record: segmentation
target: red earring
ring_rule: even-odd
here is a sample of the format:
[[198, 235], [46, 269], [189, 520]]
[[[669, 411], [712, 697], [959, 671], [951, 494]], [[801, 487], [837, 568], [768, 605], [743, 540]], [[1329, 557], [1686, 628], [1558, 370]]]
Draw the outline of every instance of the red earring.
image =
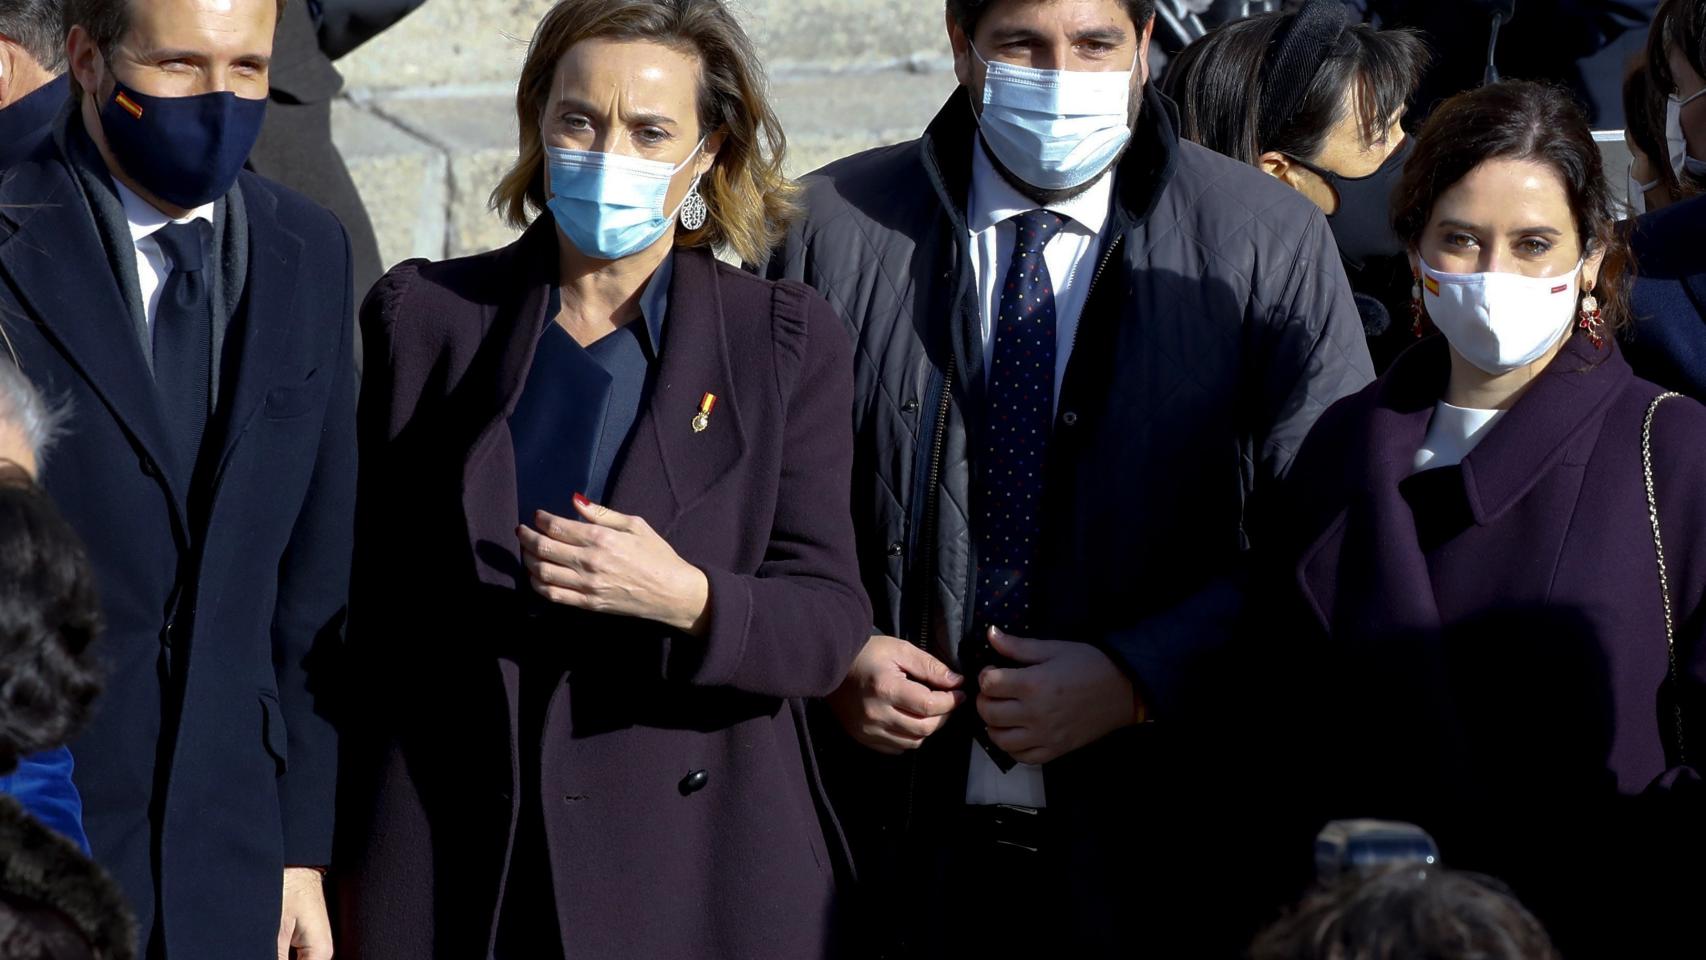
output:
[[1424, 335], [1427, 316], [1422, 297], [1422, 288], [1419, 276], [1414, 278], [1410, 308], [1412, 317], [1412, 334], [1419, 339]]
[[1591, 343], [1596, 350], [1603, 348], [1605, 342], [1604, 333], [1605, 333], [1601, 307], [1590, 289], [1582, 297], [1579, 310], [1580, 319], [1578, 327], [1588, 333]]

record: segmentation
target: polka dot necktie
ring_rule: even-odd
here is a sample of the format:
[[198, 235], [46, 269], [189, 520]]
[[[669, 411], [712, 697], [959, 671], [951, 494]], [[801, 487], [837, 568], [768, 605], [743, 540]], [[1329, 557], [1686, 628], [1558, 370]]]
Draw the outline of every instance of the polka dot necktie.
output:
[[1046, 210], [1033, 210], [1014, 218], [1016, 234], [1012, 260], [1001, 291], [988, 384], [983, 448], [980, 452], [977, 529], [979, 552], [977, 606], [980, 622], [1020, 636], [1035, 636], [1028, 576], [1040, 541], [1044, 459], [1052, 427], [1056, 357], [1056, 305], [1043, 250], [1065, 225], [1065, 218]]

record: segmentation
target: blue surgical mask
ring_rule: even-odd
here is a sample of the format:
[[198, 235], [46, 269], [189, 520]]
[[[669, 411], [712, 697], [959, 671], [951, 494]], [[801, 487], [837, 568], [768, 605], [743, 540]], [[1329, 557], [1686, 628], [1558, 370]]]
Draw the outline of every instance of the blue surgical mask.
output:
[[235, 184], [260, 133], [267, 107], [266, 98], [248, 99], [226, 91], [185, 97], [159, 97], [142, 94], [114, 78], [114, 89], [100, 109], [100, 122], [106, 141], [122, 170], [150, 193], [181, 208], [196, 208], [225, 196]]
[[550, 147], [546, 148], [551, 193], [548, 206], [562, 232], [586, 256], [607, 260], [621, 259], [653, 245], [665, 234], [678, 211], [665, 211], [664, 206], [673, 177], [699, 156], [704, 140], [683, 161], [673, 167], [665, 162], [601, 152]]
[[1121, 72], [1054, 71], [986, 61], [973, 45], [972, 52], [986, 69], [979, 123], [985, 142], [1007, 170], [1024, 182], [1043, 190], [1071, 189], [1089, 182], [1108, 169], [1130, 140], [1131, 79], [1136, 68]]

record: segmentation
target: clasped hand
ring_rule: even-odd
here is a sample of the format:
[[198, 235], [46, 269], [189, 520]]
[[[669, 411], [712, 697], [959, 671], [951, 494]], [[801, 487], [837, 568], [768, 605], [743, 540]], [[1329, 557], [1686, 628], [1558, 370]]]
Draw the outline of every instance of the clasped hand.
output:
[[[1102, 650], [1087, 644], [1013, 637], [992, 628], [989, 641], [997, 652], [1022, 666], [984, 669], [979, 675], [976, 707], [989, 728], [990, 740], [1022, 763], [1046, 763], [1142, 719], [1142, 708], [1132, 683]], [[845, 730], [858, 742], [880, 753], [897, 754], [920, 747], [965, 700], [964, 679], [935, 657], [902, 639], [876, 635], [866, 644], [840, 688], [828, 700]]]
[[704, 572], [686, 561], [640, 517], [623, 514], [576, 495], [577, 521], [538, 511], [533, 526], [520, 526], [517, 530], [533, 590], [552, 602], [582, 610], [651, 620], [699, 637], [705, 633], [709, 619], [709, 582]]

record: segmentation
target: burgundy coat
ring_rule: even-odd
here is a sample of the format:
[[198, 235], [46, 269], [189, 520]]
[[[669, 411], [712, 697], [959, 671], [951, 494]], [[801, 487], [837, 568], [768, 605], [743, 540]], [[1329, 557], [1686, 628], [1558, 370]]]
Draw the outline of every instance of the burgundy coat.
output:
[[[1490, 872], [1511, 882], [1565, 945], [1604, 957], [1630, 947], [1627, 938], [1598, 943], [1593, 938], [1624, 927], [1648, 930], [1693, 911], [1659, 906], [1666, 893], [1646, 886], [1681, 849], [1679, 833], [1702, 821], [1697, 778], [1677, 751], [1673, 705], [1679, 693], [1696, 764], [1706, 738], [1706, 408], [1689, 399], [1667, 400], [1654, 419], [1653, 468], [1675, 620], [1681, 689], [1672, 690], [1655, 546], [1643, 480], [1641, 437], [1646, 410], [1661, 389], [1634, 376], [1614, 344], [1596, 349], [1579, 333], [1458, 467], [1410, 477], [1412, 462], [1448, 378], [1448, 349], [1438, 337], [1412, 348], [1375, 384], [1329, 409], [1308, 438], [1287, 481], [1290, 553], [1284, 577], [1295, 618], [1283, 634], [1301, 666], [1305, 725], [1290, 728], [1324, 766], [1321, 817], [1378, 816], [1417, 821], [1437, 834], [1447, 864]], [[1652, 906], [1644, 927], [1630, 918]]]
[[[507, 422], [525, 383], [556, 269], [556, 232], [546, 217], [514, 245], [494, 253], [436, 264], [413, 261], [391, 270], [362, 312], [369, 359], [360, 415], [363, 473], [351, 646], [358, 664], [339, 867], [346, 896], [339, 957], [467, 960], [488, 955], [524, 782], [540, 779], [558, 912], [569, 957], [812, 959], [829, 951], [843, 844], [821, 791], [798, 702], [834, 690], [869, 632], [870, 612], [857, 575], [849, 502], [851, 467], [851, 344], [824, 300], [800, 284], [768, 282], [718, 263], [706, 251], [677, 251], [656, 384], [612, 479], [609, 506], [641, 517], [710, 578], [711, 628], [702, 642], [643, 621], [585, 615], [536, 603], [518, 555], [515, 460]], [[522, 777], [516, 731], [520, 685], [540, 669], [554, 685], [538, 773]], [[706, 392], [719, 398], [704, 433], [691, 427]]]

